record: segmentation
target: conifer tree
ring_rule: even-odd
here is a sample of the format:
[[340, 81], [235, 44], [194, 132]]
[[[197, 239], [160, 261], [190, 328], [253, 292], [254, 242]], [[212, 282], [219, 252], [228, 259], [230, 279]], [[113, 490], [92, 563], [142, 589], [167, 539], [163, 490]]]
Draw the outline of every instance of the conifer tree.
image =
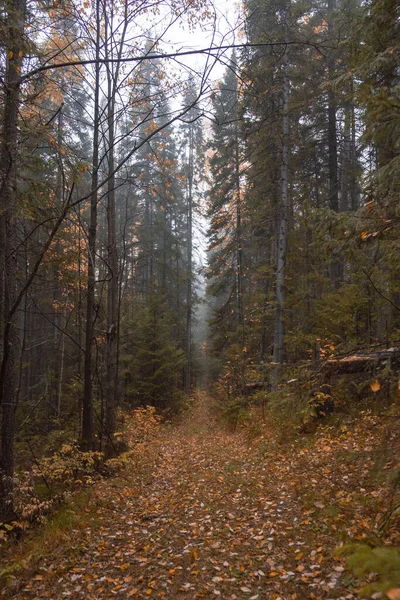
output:
[[236, 55], [233, 54], [224, 78], [217, 89], [213, 102], [214, 116], [210, 146], [211, 156], [209, 160], [211, 182], [209, 192], [209, 214], [210, 218], [209, 241], [209, 267], [207, 276], [210, 281], [208, 288], [209, 294], [216, 297], [216, 309], [214, 318], [215, 334], [215, 347], [220, 351], [233, 342], [239, 344], [241, 354], [245, 345], [244, 285], [243, 240], [243, 201], [241, 177], [242, 161], [242, 144], [239, 123], [239, 87], [236, 72], [238, 68]]

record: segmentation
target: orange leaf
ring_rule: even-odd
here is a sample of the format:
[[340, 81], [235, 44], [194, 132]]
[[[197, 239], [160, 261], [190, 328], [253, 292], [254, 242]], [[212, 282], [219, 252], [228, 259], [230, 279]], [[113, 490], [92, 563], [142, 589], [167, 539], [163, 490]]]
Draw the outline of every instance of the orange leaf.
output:
[[146, 591], [146, 595], [148, 595], [148, 596], [152, 594], [152, 589], [150, 588], [149, 587]]
[[400, 600], [400, 588], [392, 588], [386, 592], [386, 596], [390, 599], [388, 600]]
[[191, 553], [192, 557], [193, 560], [197, 560], [198, 558], [198, 554], [196, 549], [192, 549]]
[[381, 386], [379, 380], [376, 380], [370, 384], [370, 386], [371, 390], [375, 393], [379, 391]]
[[296, 567], [296, 571], [300, 572], [304, 571], [305, 567], [303, 565], [299, 565]]

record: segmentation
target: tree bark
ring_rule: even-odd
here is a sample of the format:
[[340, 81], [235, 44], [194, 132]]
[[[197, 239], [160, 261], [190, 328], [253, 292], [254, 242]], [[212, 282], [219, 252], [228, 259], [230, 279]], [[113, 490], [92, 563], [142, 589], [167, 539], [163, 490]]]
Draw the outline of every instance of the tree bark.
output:
[[[116, 421], [116, 412], [118, 401], [118, 379], [119, 315], [119, 271], [116, 226], [116, 215], [115, 192], [116, 183], [115, 176], [115, 130], [116, 124], [115, 110], [116, 96], [118, 89], [118, 81], [120, 69], [120, 65], [118, 61], [113, 71], [111, 64], [107, 63], [108, 96], [107, 113], [107, 145], [108, 171], [110, 175], [107, 185], [107, 257], [108, 271], [107, 300], [107, 337], [106, 360], [106, 379], [105, 392], [106, 396], [105, 419], [105, 431], [106, 437], [105, 450], [106, 458], [115, 454], [115, 447], [113, 443]], [[113, 11], [111, 7], [111, 15], [105, 15], [106, 25], [110, 23], [110, 30], [107, 36], [107, 27], [106, 30], [106, 59], [113, 54], [114, 39], [113, 22]], [[125, 36], [128, 25], [127, 11], [129, 3], [125, 3], [125, 14], [124, 25], [119, 42], [117, 58], [121, 59]], [[111, 49], [107, 46], [107, 42], [111, 44]]]
[[16, 373], [17, 335], [15, 324], [15, 311], [12, 310], [16, 300], [16, 279], [17, 269], [16, 246], [17, 181], [18, 165], [18, 118], [20, 98], [20, 76], [23, 53], [23, 41], [26, 5], [26, 0], [12, 0], [7, 16], [7, 23], [9, 35], [9, 41], [7, 45], [7, 60], [4, 86], [5, 90], [2, 134], [0, 156], [0, 173], [1, 177], [0, 198], [0, 263], [2, 287], [2, 308], [3, 332], [2, 359], [0, 375], [0, 404], [2, 411], [0, 469], [0, 521], [5, 522], [13, 518], [13, 488], [12, 481], [14, 470], [14, 457], [13, 453], [17, 375]]
[[[284, 321], [285, 299], [285, 278], [288, 220], [288, 146], [289, 124], [289, 109], [288, 111], [289, 93], [288, 58], [288, 48], [286, 47], [283, 59], [283, 95], [282, 118], [282, 140], [281, 163], [281, 195], [279, 228], [277, 258], [276, 281], [276, 302], [274, 342], [273, 361], [279, 365], [284, 362], [285, 356], [285, 340]], [[277, 373], [275, 373], [273, 387], [277, 385]]]
[[[118, 378], [118, 313], [119, 288], [118, 283], [118, 257], [116, 239], [115, 189], [115, 178], [111, 177], [108, 182], [107, 199], [107, 229], [108, 233], [107, 260], [108, 265], [107, 308], [107, 339], [106, 362], [106, 384], [105, 388], [106, 396], [105, 427], [106, 439], [105, 448], [106, 456], [111, 456], [114, 452], [112, 437], [115, 430]], [[114, 145], [115, 141], [114, 130], [114, 104], [112, 100], [109, 114], [108, 127], [108, 134], [109, 152], [108, 161], [110, 172], [114, 171]]]
[[94, 121], [92, 160], [92, 170], [90, 206], [90, 219], [88, 233], [88, 250], [87, 285], [85, 340], [84, 380], [82, 424], [81, 445], [82, 449], [87, 450], [92, 449], [92, 420], [93, 408], [92, 355], [94, 332], [94, 323], [96, 314], [95, 301], [95, 278], [96, 256], [97, 215], [98, 193], [99, 147], [99, 122], [100, 108], [99, 104], [100, 82], [100, 64], [98, 60], [100, 55], [100, 2], [97, 0], [96, 5], [96, 55], [94, 101]]
[[241, 338], [242, 352], [245, 345], [244, 332], [244, 319], [243, 296], [243, 246], [242, 223], [242, 213], [240, 189], [240, 164], [239, 141], [239, 134], [237, 121], [236, 119], [235, 128], [235, 174], [236, 216], [236, 259], [237, 281], [237, 302], [238, 324], [241, 330], [240, 334]]
[[194, 125], [190, 122], [189, 129], [189, 144], [188, 177], [188, 195], [187, 218], [187, 282], [186, 305], [186, 358], [185, 381], [185, 393], [189, 395], [191, 387], [192, 346], [192, 288], [193, 252], [193, 198], [194, 144]]
[[[335, 212], [339, 212], [340, 208], [339, 201], [338, 153], [337, 142], [337, 124], [336, 115], [337, 109], [336, 96], [333, 87], [333, 81], [335, 77], [336, 58], [333, 50], [330, 50], [327, 58], [328, 78], [328, 164], [329, 181], [328, 198], [329, 208]], [[337, 287], [343, 278], [343, 271], [342, 262], [340, 256], [333, 256], [330, 266], [330, 275], [333, 286]], [[328, 24], [328, 34], [331, 42], [335, 33], [334, 14], [336, 0], [328, 0], [327, 8], [328, 12], [327, 18]]]
[[[337, 144], [336, 102], [335, 93], [332, 84], [335, 77], [335, 66], [336, 62], [334, 53], [331, 49], [328, 54], [327, 60], [328, 76], [328, 159], [329, 181], [329, 189], [328, 193], [329, 201], [329, 206], [334, 212], [339, 212], [339, 196], [338, 173]], [[328, 0], [327, 6], [328, 34], [330, 40], [332, 41], [334, 30], [333, 14], [335, 7], [335, 0]]]

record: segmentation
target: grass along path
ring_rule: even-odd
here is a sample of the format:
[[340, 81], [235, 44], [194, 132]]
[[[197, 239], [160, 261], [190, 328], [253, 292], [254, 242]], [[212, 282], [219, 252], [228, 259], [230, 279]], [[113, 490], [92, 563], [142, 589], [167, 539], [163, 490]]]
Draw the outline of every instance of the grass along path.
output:
[[[195, 599], [199, 598], [250, 599], [355, 598], [358, 582], [346, 572], [341, 561], [334, 557], [333, 549], [346, 537], [361, 539], [370, 534], [384, 491], [372, 486], [370, 479], [373, 451], [378, 442], [363, 425], [335, 439], [326, 434], [318, 437], [311, 448], [279, 447], [262, 438], [252, 447], [242, 435], [229, 433], [218, 427], [208, 410], [209, 399], [199, 394], [196, 406], [182, 425], [162, 429], [162, 433], [145, 451], [140, 464], [133, 464], [123, 475], [98, 483], [75, 514], [69, 512], [73, 522], [63, 536], [47, 548], [45, 538], [35, 570], [22, 571], [0, 594], [1, 599], [75, 599], [142, 598]], [[14, 560], [21, 561], [18, 548]]]

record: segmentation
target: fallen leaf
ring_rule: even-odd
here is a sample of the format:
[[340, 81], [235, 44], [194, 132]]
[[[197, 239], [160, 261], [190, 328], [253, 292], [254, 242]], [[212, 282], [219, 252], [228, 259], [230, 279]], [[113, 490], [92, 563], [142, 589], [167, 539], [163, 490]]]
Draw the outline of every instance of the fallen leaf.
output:
[[376, 380], [370, 384], [370, 386], [371, 390], [375, 393], [379, 391], [381, 386], [379, 380]]

